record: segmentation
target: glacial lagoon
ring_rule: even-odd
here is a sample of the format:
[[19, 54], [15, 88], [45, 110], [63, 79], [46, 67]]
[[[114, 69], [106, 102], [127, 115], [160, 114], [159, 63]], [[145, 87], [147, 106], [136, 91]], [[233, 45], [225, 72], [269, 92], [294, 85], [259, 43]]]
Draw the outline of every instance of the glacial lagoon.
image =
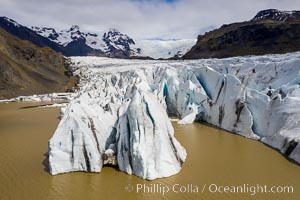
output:
[[[300, 169], [298, 165], [288, 160], [275, 150], [259, 142], [242, 137], [204, 124], [196, 123], [189, 125], [178, 125], [174, 121], [175, 136], [186, 149], [188, 154], [187, 159], [179, 174], [166, 178], [150, 181], [146, 181], [136, 177], [128, 175], [112, 167], [104, 167], [101, 173], [89, 173], [79, 172], [63, 174], [52, 176], [48, 173], [45, 157], [48, 147], [48, 143], [59, 122], [60, 108], [39, 108], [34, 106], [46, 104], [42, 102], [37, 103], [28, 102], [24, 103], [0, 103], [0, 200], [7, 200], [25, 200], [62, 199], [70, 200], [89, 199], [193, 199], [259, 199], [263, 200], [268, 199], [276, 200], [283, 199], [298, 199], [300, 184]], [[213, 186], [254, 186], [258, 184], [270, 186], [293, 186], [293, 193], [282, 193], [278, 194], [264, 193], [251, 194], [251, 192], [245, 193], [221, 193], [209, 191], [209, 185], [213, 191]], [[169, 188], [168, 192], [162, 193], [163, 188]], [[137, 191], [137, 187], [144, 187], [138, 191]]]

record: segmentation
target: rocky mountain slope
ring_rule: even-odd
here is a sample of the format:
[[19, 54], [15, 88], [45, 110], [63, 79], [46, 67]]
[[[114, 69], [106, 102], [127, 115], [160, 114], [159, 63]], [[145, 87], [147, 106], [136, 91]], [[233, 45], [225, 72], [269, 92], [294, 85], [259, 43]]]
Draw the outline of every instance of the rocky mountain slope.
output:
[[296, 51], [300, 51], [300, 11], [280, 11], [273, 9], [261, 11], [251, 20], [244, 22], [224, 25], [220, 28], [198, 36], [198, 40], [195, 46], [182, 57], [185, 59], [210, 58], [221, 58], [234, 56], [251, 55], [257, 55], [292, 52]]
[[22, 95], [27, 95], [57, 92], [63, 92], [71, 88], [76, 81], [76, 77], [67, 77], [72, 75], [72, 73], [68, 71], [68, 67], [65, 63], [65, 59], [62, 55], [47, 47], [39, 48], [28, 41], [22, 40], [8, 33], [0, 27], [0, 99], [6, 98], [10, 98]]

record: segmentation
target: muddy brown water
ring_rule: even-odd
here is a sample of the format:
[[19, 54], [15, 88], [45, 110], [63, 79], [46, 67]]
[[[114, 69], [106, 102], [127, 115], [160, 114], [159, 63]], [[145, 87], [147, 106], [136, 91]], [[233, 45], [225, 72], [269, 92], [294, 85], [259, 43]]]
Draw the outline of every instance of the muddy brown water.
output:
[[[47, 149], [47, 144], [58, 124], [59, 108], [37, 108], [33, 106], [44, 103], [16, 103], [0, 104], [0, 200], [32, 200], [55, 199], [77, 200], [94, 199], [186, 199], [207, 199], [211, 200], [218, 199], [259, 199], [263, 200], [270, 199], [274, 200], [285, 199], [300, 199], [300, 167], [286, 159], [276, 151], [260, 143], [199, 123], [183, 126], [173, 123], [176, 137], [187, 150], [188, 156], [180, 173], [171, 177], [152, 181], [147, 181], [128, 175], [113, 168], [107, 167], [103, 168], [101, 173], [88, 173], [78, 172], [52, 176], [47, 172], [43, 163]], [[253, 195], [249, 193], [214, 193], [215, 185], [222, 186], [244, 186], [249, 187], [257, 184], [270, 186], [293, 186], [293, 193], [260, 193]], [[212, 192], [208, 191], [210, 186]]]

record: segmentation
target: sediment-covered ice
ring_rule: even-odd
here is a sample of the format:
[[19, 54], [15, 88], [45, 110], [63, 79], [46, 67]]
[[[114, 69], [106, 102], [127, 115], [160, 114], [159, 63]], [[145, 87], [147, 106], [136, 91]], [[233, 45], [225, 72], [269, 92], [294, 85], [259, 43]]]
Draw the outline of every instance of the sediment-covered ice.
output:
[[300, 52], [291, 54], [245, 57], [182, 61], [154, 61], [128, 60], [88, 57], [75, 57], [71, 59], [77, 68], [77, 74], [81, 77], [80, 88], [77, 95], [64, 110], [62, 119], [54, 135], [49, 142], [49, 155], [50, 173], [55, 174], [73, 171], [79, 171], [100, 172], [103, 165], [117, 165], [120, 170], [149, 180], [170, 176], [179, 172], [186, 157], [185, 150], [174, 137], [174, 131], [167, 114], [177, 115], [180, 119], [178, 124], [188, 124], [197, 121], [204, 121], [221, 128], [265, 143], [280, 150], [283, 154], [299, 163], [300, 159], [300, 147], [299, 143], [300, 133], [300, 91], [299, 87], [300, 81]]

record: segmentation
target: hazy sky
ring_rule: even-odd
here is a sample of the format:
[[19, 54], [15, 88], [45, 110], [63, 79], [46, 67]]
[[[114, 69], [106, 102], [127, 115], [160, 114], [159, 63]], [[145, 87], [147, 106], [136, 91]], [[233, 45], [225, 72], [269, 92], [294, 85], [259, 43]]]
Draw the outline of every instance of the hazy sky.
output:
[[276, 8], [282, 10], [300, 10], [300, 0], [196, 0], [94, 0], [0, 0], [0, 15], [9, 17], [27, 26], [40, 26], [53, 27], [59, 30], [68, 28], [74, 24], [78, 24], [83, 30], [97, 32], [111, 28], [115, 28], [127, 34], [135, 39], [146, 38], [179, 39], [177, 38], [195, 38], [198, 34], [227, 23], [249, 20], [261, 9]]

